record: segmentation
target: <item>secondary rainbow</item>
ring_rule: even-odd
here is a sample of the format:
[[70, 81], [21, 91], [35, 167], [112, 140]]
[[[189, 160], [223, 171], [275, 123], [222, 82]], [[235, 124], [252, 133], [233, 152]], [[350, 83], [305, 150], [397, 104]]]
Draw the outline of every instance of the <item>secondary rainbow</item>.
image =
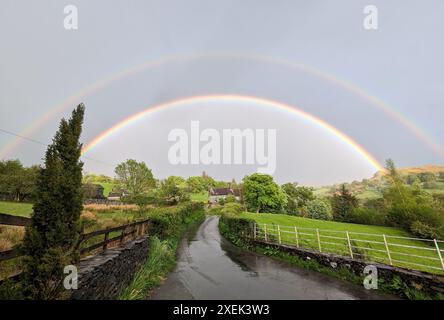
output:
[[[148, 62], [138, 66], [131, 68], [125, 70], [108, 78], [101, 80], [73, 95], [37, 120], [20, 132], [21, 136], [31, 136], [53, 118], [67, 109], [72, 107], [86, 97], [111, 84], [119, 80], [153, 68], [176, 62], [183, 62], [201, 59], [236, 59], [253, 60], [264, 63], [274, 64], [301, 71], [332, 83], [360, 97], [382, 111], [397, 122], [401, 124], [414, 134], [418, 139], [422, 141], [432, 150], [441, 156], [444, 156], [444, 150], [442, 146], [427, 134], [416, 124], [401, 114], [392, 107], [380, 99], [371, 95], [359, 87], [337, 77], [315, 68], [304, 64], [295, 63], [282, 59], [267, 57], [246, 53], [205, 53], [182, 55], [175, 55]], [[22, 141], [20, 138], [15, 138], [0, 150], [0, 159], [9, 157], [15, 149], [19, 146]]]
[[293, 106], [272, 100], [258, 97], [239, 95], [206, 95], [202, 96], [194, 96], [176, 100], [156, 105], [132, 115], [117, 123], [94, 138], [82, 149], [82, 156], [100, 143], [124, 128], [149, 115], [159, 111], [174, 107], [186, 106], [186, 105], [204, 102], [221, 102], [226, 101], [238, 103], [252, 103], [272, 107], [289, 112], [300, 117], [308, 122], [317, 126], [334, 136], [347, 145], [357, 154], [367, 161], [375, 170], [379, 171], [384, 170], [383, 166], [364, 148], [350, 137], [330, 124], [319, 118], [300, 109]]

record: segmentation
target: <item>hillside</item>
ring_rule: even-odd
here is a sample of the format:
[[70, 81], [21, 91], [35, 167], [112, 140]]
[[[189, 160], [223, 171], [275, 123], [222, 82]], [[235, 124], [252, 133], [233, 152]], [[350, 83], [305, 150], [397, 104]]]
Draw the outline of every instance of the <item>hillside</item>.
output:
[[[427, 192], [434, 194], [440, 194], [444, 195], [444, 166], [434, 165], [426, 165], [419, 167], [413, 167], [399, 168], [398, 171], [405, 183], [411, 185], [418, 184]], [[347, 187], [361, 200], [367, 200], [381, 197], [383, 189], [388, 185], [385, 172], [379, 170], [373, 177], [359, 181], [354, 181], [350, 183], [346, 183]], [[323, 186], [315, 189], [315, 194], [319, 196], [331, 196], [340, 187], [340, 183], [335, 185]]]

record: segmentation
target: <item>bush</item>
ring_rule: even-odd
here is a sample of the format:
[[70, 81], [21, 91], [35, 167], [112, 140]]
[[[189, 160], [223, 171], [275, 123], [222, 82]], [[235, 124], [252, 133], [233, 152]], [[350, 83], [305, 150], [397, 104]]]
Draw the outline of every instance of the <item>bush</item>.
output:
[[151, 234], [156, 235], [159, 239], [163, 240], [176, 233], [178, 229], [180, 229], [181, 225], [185, 224], [193, 214], [200, 214], [204, 215], [204, 207], [202, 203], [195, 202], [191, 202], [175, 207], [161, 208], [157, 208], [150, 211], [149, 218], [151, 225]]
[[236, 202], [236, 197], [234, 195], [230, 194], [229, 196], [228, 194], [225, 200], [225, 203], [232, 203]]
[[251, 219], [241, 218], [230, 216], [225, 215], [220, 218], [220, 227], [221, 233], [232, 241], [240, 237], [242, 238], [247, 236], [251, 236], [253, 228], [255, 221]]
[[388, 219], [393, 225], [412, 232], [416, 235], [421, 237], [425, 234], [433, 235], [440, 238], [444, 237], [444, 235], [442, 231], [444, 223], [444, 217], [434, 208], [426, 204], [421, 204], [412, 203], [408, 204], [396, 204], [391, 207], [388, 212]]
[[226, 203], [224, 207], [221, 210], [221, 214], [224, 215], [234, 215], [234, 216], [238, 215], [242, 212], [244, 211], [242, 206], [238, 203], [237, 203], [229, 202], [231, 203]]
[[387, 225], [387, 215], [386, 213], [382, 211], [378, 211], [370, 208], [362, 207], [358, 207], [360, 208], [355, 208], [349, 218], [349, 222], [360, 224], [374, 225], [378, 225], [381, 226]]
[[416, 235], [422, 238], [435, 238], [433, 239], [439, 238], [439, 232], [437, 229], [430, 226], [419, 221], [415, 221], [411, 224], [410, 228], [411, 232]]
[[221, 212], [223, 208], [222, 206], [215, 206], [210, 208], [209, 208], [207, 212], [209, 216], [210, 215], [221, 215]]
[[326, 202], [319, 199], [315, 199], [308, 202], [307, 206], [308, 216], [313, 219], [330, 220], [332, 219], [332, 209], [329, 203], [326, 203]]

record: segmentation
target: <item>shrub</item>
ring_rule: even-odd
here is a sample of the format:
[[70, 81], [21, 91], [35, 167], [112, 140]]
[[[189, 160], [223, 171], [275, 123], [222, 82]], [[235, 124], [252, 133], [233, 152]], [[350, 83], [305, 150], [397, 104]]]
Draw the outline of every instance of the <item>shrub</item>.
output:
[[439, 232], [437, 229], [430, 226], [419, 221], [415, 221], [411, 224], [410, 228], [411, 232], [416, 235], [423, 238], [435, 238], [433, 239], [439, 238]]
[[374, 225], [378, 225], [381, 226], [387, 225], [387, 215], [385, 212], [372, 209], [364, 207], [360, 207], [354, 209], [349, 218], [349, 222], [360, 224]]
[[194, 213], [204, 214], [204, 207], [202, 203], [194, 202], [190, 202], [176, 207], [158, 208], [154, 209], [150, 211], [149, 217], [151, 224], [151, 234], [158, 236], [161, 240], [165, 239], [174, 234], [175, 234], [182, 224], [186, 223], [189, 219]]
[[237, 239], [239, 237], [251, 236], [251, 235], [255, 221], [251, 219], [241, 218], [225, 215], [220, 218], [220, 227], [222, 234], [227, 237], [231, 240]]
[[442, 230], [444, 217], [435, 209], [425, 204], [408, 203], [406, 204], [396, 204], [391, 207], [388, 212], [388, 220], [394, 225], [412, 232], [418, 236], [422, 236], [422, 234], [434, 234], [438, 237], [444, 237], [440, 230]]
[[221, 210], [221, 214], [224, 215], [238, 215], [242, 212], [244, 211], [242, 207], [239, 203], [235, 203], [231, 202], [226, 204], [225, 205]]
[[223, 214], [221, 212], [223, 208], [222, 206], [216, 206], [209, 208], [207, 212], [209, 216], [210, 215], [219, 215]]
[[313, 219], [330, 220], [332, 219], [332, 210], [330, 205], [326, 202], [319, 199], [315, 199], [308, 202], [307, 207], [307, 209], [309, 217]]
[[231, 194], [227, 195], [227, 196], [225, 200], [225, 203], [232, 203], [236, 202], [236, 197], [234, 195]]

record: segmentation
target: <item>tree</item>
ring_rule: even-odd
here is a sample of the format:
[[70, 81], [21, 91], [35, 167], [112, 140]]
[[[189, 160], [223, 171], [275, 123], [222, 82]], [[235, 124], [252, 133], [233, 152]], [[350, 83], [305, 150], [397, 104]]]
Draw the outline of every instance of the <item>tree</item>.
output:
[[22, 281], [25, 295], [34, 299], [52, 299], [59, 298], [61, 294], [64, 275], [63, 271], [65, 266], [75, 264], [79, 258], [77, 247], [80, 228], [79, 223], [80, 215], [83, 207], [82, 170], [83, 164], [80, 160], [82, 146], [79, 142], [84, 116], [84, 107], [82, 103], [73, 111], [70, 120], [62, 119], [58, 130], [51, 145], [47, 147], [44, 166], [39, 172], [36, 189], [36, 200], [34, 204], [30, 225], [26, 230], [23, 246], [23, 251], [25, 255]]
[[7, 161], [0, 161], [0, 195], [10, 200], [17, 201], [32, 200], [34, 194], [39, 167], [37, 166], [25, 167], [17, 160], [9, 160]]
[[162, 203], [170, 205], [175, 205], [182, 201], [189, 200], [189, 195], [186, 191], [183, 185], [184, 179], [179, 177], [171, 176], [165, 180], [160, 183], [159, 192], [159, 197]]
[[313, 192], [313, 188], [306, 187], [302, 186], [298, 186], [297, 183], [287, 183], [283, 185], [282, 184], [282, 188], [285, 193], [287, 197], [287, 204], [286, 209], [287, 213], [293, 215], [300, 214], [301, 209], [307, 206], [308, 202], [315, 199], [315, 196]]
[[358, 206], [358, 201], [356, 197], [346, 188], [345, 184], [342, 184], [339, 193], [335, 194], [332, 198], [332, 203], [333, 213], [335, 220], [340, 221], [349, 221], [354, 209]]
[[209, 190], [211, 188], [216, 186], [216, 183], [214, 179], [207, 175], [203, 175], [201, 176], [193, 176], [188, 178], [186, 182], [190, 192], [195, 193], [205, 192]]
[[128, 191], [132, 197], [137, 197], [149, 191], [153, 187], [155, 186], [156, 182], [153, 176], [152, 171], [148, 168], [144, 162], [138, 162], [132, 159], [130, 159], [118, 165], [115, 169], [118, 185], [119, 183], [120, 187]]
[[307, 210], [310, 218], [315, 219], [327, 220], [331, 220], [332, 218], [332, 209], [330, 204], [320, 199], [316, 199], [309, 201], [307, 204]]
[[287, 202], [287, 198], [284, 192], [273, 180], [272, 176], [265, 174], [256, 173], [243, 178], [244, 184], [245, 201], [249, 210], [257, 212], [280, 212], [285, 206]]

